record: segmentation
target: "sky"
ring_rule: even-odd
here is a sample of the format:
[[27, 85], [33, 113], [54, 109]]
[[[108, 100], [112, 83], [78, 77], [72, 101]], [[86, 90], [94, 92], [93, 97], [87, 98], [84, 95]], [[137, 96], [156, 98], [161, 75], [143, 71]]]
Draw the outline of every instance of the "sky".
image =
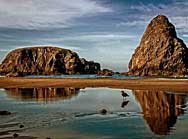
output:
[[129, 61], [135, 49], [139, 44], [142, 35], [151, 19], [160, 14], [165, 14], [175, 26], [178, 35], [187, 45], [188, 41], [188, 0], [0, 0], [0, 61], [2, 61], [6, 54], [15, 48], [47, 45], [60, 47], [70, 49], [78, 53], [78, 56], [101, 63], [102, 67], [111, 69], [115, 71], [127, 71]]

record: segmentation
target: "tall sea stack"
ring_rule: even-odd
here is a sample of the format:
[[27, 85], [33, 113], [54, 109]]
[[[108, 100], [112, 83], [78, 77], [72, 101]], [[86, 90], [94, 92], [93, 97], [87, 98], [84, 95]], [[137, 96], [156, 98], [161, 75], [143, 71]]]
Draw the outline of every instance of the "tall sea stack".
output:
[[147, 27], [145, 32], [144, 32], [143, 36], [139, 45], [136, 49], [129, 63], [129, 75], [144, 76], [180, 76], [187, 75], [188, 73], [188, 50], [186, 46], [182, 40], [177, 37], [174, 25], [170, 23], [167, 17], [163, 15], [159, 15], [153, 19]]

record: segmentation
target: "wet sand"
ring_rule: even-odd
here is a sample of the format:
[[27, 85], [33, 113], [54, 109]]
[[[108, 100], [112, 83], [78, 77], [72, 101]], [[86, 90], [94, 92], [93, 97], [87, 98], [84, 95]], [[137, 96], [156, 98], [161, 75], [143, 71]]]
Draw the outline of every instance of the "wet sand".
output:
[[40, 78], [36, 79], [32, 78], [9, 77], [1, 77], [0, 80], [0, 88], [31, 88], [36, 87], [34, 88], [47, 87], [52, 87], [56, 88], [65, 87], [77, 87], [81, 88], [92, 87], [102, 87], [119, 88], [123, 88], [137, 90], [162, 90], [166, 91], [183, 92], [187, 92], [188, 94], [188, 80], [173, 79], [173, 80], [164, 79], [166, 80], [158, 79], [81, 79], [59, 78]]

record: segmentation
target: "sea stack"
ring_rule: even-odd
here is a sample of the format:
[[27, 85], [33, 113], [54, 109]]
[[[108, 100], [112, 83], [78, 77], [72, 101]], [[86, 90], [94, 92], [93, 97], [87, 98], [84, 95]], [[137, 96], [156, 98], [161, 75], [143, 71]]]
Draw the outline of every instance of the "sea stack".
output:
[[178, 38], [175, 29], [174, 24], [170, 23], [167, 17], [163, 15], [159, 15], [153, 19], [147, 27], [143, 35], [143, 36], [139, 45], [136, 49], [129, 63], [129, 70], [128, 74], [130, 75], [143, 76], [183, 76], [188, 74], [188, 50], [186, 46], [182, 40]]
[[84, 60], [79, 58], [78, 54], [70, 50], [66, 49], [59, 48], [55, 47], [48, 46], [44, 47], [39, 47], [21, 48], [11, 51], [6, 57], [0, 66], [0, 73], [1, 75], [10, 76], [16, 76], [37, 75], [49, 75], [66, 74], [70, 75], [71, 74], [94, 74], [98, 73], [99, 70], [100, 72], [100, 64], [92, 61], [88, 61], [84, 59]]

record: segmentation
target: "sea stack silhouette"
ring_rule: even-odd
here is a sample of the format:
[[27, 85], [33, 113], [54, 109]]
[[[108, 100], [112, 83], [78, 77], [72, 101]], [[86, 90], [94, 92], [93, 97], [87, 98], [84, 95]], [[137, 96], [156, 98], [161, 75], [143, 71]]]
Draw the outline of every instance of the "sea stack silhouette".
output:
[[143, 36], [139, 45], [136, 49], [129, 63], [129, 70], [128, 74], [130, 75], [143, 76], [181, 76], [188, 75], [188, 50], [186, 46], [182, 40], [178, 38], [175, 30], [175, 26], [171, 23], [169, 21], [167, 17], [163, 15], [159, 15], [153, 19], [152, 20], [147, 27], [143, 35]]
[[10, 76], [15, 76], [36, 75], [49, 75], [66, 74], [70, 75], [71, 74], [94, 74], [98, 73], [99, 70], [100, 72], [100, 64], [92, 61], [87, 61], [87, 60], [83, 58], [79, 58], [78, 54], [70, 50], [56, 47], [47, 46], [45, 47], [38, 47], [22, 48], [16, 49], [10, 52], [6, 57], [0, 66], [0, 73], [1, 75]]

